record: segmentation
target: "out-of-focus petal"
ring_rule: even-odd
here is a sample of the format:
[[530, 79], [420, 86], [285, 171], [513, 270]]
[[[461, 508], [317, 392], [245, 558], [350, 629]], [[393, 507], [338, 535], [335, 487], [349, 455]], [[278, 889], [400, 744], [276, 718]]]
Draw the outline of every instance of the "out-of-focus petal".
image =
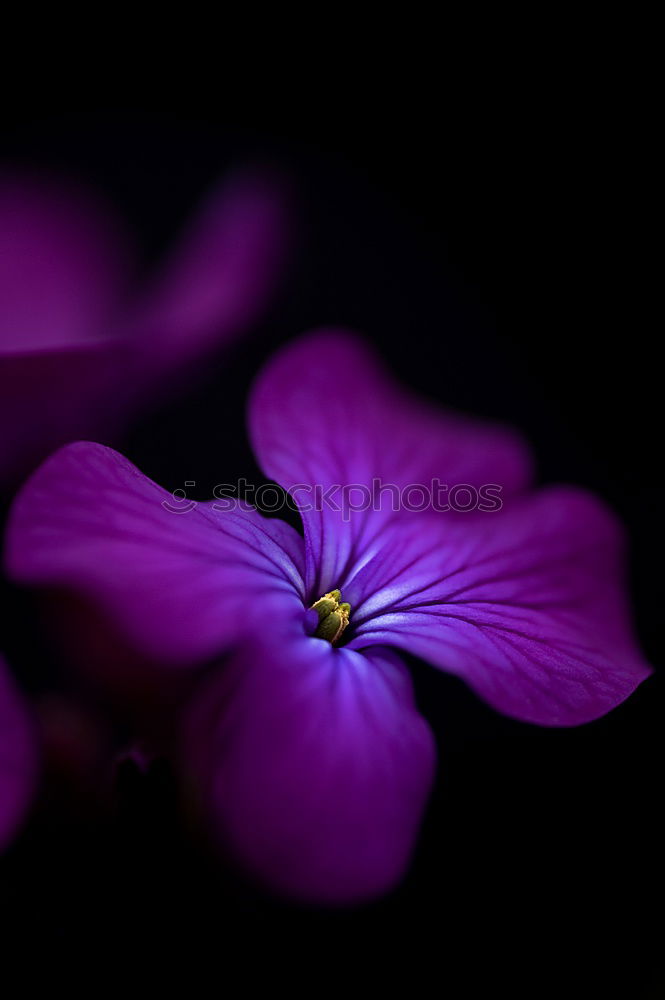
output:
[[503, 511], [470, 520], [448, 519], [439, 524], [424, 520], [383, 539], [384, 551], [365, 567], [344, 593], [353, 606], [354, 649], [375, 643], [397, 645], [464, 679], [477, 693], [502, 713], [543, 725], [572, 725], [595, 719], [622, 702], [651, 671], [636, 645], [630, 621], [620, 525], [601, 503], [578, 489], [558, 487], [512, 503]]
[[334, 647], [322, 640], [295, 635], [269, 644], [243, 644], [196, 701], [187, 720], [185, 760], [211, 813], [222, 845], [255, 877], [275, 891], [303, 900], [339, 904], [361, 901], [387, 891], [398, 882], [408, 864], [432, 780], [435, 760], [434, 737], [415, 706], [409, 674], [399, 658], [388, 650], [374, 649], [367, 656]]
[[0, 174], [0, 427], [0, 487], [12, 484], [54, 448], [83, 434], [94, 435], [110, 429], [118, 412], [117, 396], [127, 374], [129, 358], [121, 341], [113, 335], [133, 255], [109, 208], [76, 184], [35, 177]]
[[125, 277], [134, 258], [110, 213], [78, 186], [19, 177], [0, 176], [0, 426], [0, 487], [14, 484], [52, 450], [74, 439], [113, 436], [127, 419], [173, 380], [185, 378], [191, 366], [244, 332], [265, 307], [281, 273], [289, 243], [290, 225], [287, 186], [271, 174], [240, 174], [220, 187], [203, 207], [157, 281], [130, 309], [125, 295]]
[[163, 269], [128, 321], [128, 332], [137, 350], [137, 363], [149, 379], [205, 356], [240, 335], [264, 310], [283, 270], [290, 240], [289, 199], [285, 183], [279, 178], [266, 173], [238, 174], [227, 180], [206, 200]]
[[169, 494], [140, 473], [128, 460], [108, 447], [80, 441], [61, 449], [38, 469], [19, 492], [10, 514], [6, 550], [6, 568], [12, 579], [29, 585], [63, 587], [98, 604], [144, 654], [168, 665], [189, 665], [219, 653], [255, 620], [265, 623], [276, 617], [302, 614], [302, 539], [284, 523], [264, 519], [248, 507], [222, 512], [209, 502], [185, 511]]
[[0, 355], [91, 344], [111, 330], [124, 286], [130, 257], [126, 242], [108, 208], [77, 186], [21, 176], [0, 175]]
[[[400, 490], [410, 484], [421, 484], [428, 488], [437, 476], [447, 486], [498, 484], [507, 495], [526, 486], [530, 475], [530, 462], [526, 446], [515, 432], [441, 411], [410, 396], [387, 374], [365, 343], [347, 332], [330, 329], [304, 337], [279, 352], [257, 379], [250, 402], [250, 430], [255, 451], [265, 473], [294, 495], [303, 516], [307, 545], [307, 592], [313, 597], [340, 586], [394, 516], [393, 508], [403, 501], [388, 488], [382, 492], [380, 503], [364, 503], [375, 478]], [[313, 486], [326, 495], [326, 503], [314, 504]], [[305, 504], [323, 509], [308, 511]]]
[[107, 339], [100, 342], [5, 355], [0, 354], [0, 486], [12, 485], [30, 471], [48, 454], [69, 441], [79, 438], [83, 433], [104, 438], [115, 427], [123, 412], [125, 401], [122, 388], [131, 357], [125, 342]]
[[12, 838], [23, 819], [34, 792], [37, 768], [37, 756], [35, 732], [26, 707], [13, 682], [4, 659], [0, 655], [0, 850], [4, 849]]

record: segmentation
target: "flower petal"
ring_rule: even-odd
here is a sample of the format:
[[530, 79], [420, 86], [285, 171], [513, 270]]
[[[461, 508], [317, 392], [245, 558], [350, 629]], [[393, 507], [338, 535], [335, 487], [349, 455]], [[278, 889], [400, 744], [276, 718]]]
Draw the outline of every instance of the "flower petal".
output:
[[131, 258], [108, 212], [77, 187], [0, 176], [0, 424], [14, 430], [0, 439], [0, 485], [13, 484], [49, 452], [69, 441], [85, 437], [109, 438], [126, 419], [163, 387], [165, 378], [183, 378], [188, 366], [244, 331], [264, 308], [283, 267], [289, 231], [286, 187], [269, 175], [239, 175], [214, 193], [157, 282], [134, 307], [119, 314], [124, 275]]
[[[394, 518], [393, 506], [401, 506], [399, 496], [393, 505], [393, 491], [385, 491], [379, 502], [365, 503], [362, 511], [358, 510], [375, 478], [400, 490], [409, 484], [421, 484], [428, 488], [437, 476], [447, 486], [497, 484], [508, 494], [525, 486], [530, 476], [530, 462], [524, 444], [516, 434], [495, 426], [479, 423], [423, 405], [393, 381], [363, 342], [344, 331], [324, 330], [300, 339], [277, 354], [257, 380], [250, 403], [250, 430], [255, 451], [265, 473], [294, 495], [303, 516], [307, 546], [307, 584], [310, 597], [342, 585], [377, 535]], [[325, 504], [313, 503], [312, 487], [325, 491], [334, 486]], [[308, 510], [306, 504], [323, 509]]]
[[361, 572], [348, 590], [348, 600], [353, 604], [354, 648], [363, 648], [374, 643], [397, 645], [464, 679], [479, 695], [504, 714], [543, 725], [573, 725], [597, 718], [623, 701], [650, 672], [634, 640], [627, 601], [621, 529], [611, 514], [593, 497], [573, 488], [549, 488], [528, 500], [510, 502], [506, 510], [470, 520], [447, 519], [444, 524], [412, 523], [410, 536], [403, 528], [383, 540], [385, 552]]
[[4, 659], [0, 655], [0, 850], [5, 848], [23, 819], [34, 790], [37, 767], [37, 757], [35, 735], [27, 710], [12, 680]]
[[80, 441], [61, 449], [36, 471], [17, 496], [10, 515], [6, 551], [7, 571], [16, 581], [31, 585], [64, 587], [98, 604], [144, 654], [168, 664], [187, 665], [219, 653], [251, 622], [270, 620], [271, 612], [278, 617], [302, 614], [302, 540], [287, 524], [264, 519], [249, 507], [223, 512], [210, 502], [185, 510], [169, 494], [141, 474], [128, 460], [108, 447]]
[[1, 175], [0, 180], [0, 355], [90, 344], [108, 333], [123, 286], [129, 262], [126, 244], [107, 208], [76, 186], [51, 181]]
[[365, 900], [389, 890], [404, 875], [433, 777], [435, 750], [433, 736], [414, 703], [410, 677], [400, 659], [388, 650], [374, 649], [367, 655], [333, 647], [325, 641], [296, 634], [271, 645], [243, 644], [195, 702], [186, 724], [186, 763], [198, 784], [224, 847], [253, 875], [273, 890], [302, 900], [340, 904]]
[[48, 454], [59, 447], [86, 434], [106, 437], [117, 424], [126, 400], [116, 390], [126, 377], [131, 356], [124, 342], [106, 339], [98, 342], [5, 355], [0, 354], [0, 425], [3, 429], [0, 439], [0, 486], [14, 485]]
[[118, 409], [114, 389], [126, 379], [129, 359], [119, 338], [109, 335], [117, 322], [116, 315], [133, 255], [108, 209], [78, 186], [56, 181], [4, 174], [0, 176], [0, 426], [0, 487], [12, 484], [52, 450], [71, 439], [108, 430]]
[[290, 239], [290, 224], [286, 186], [279, 179], [268, 174], [239, 174], [228, 179], [207, 199], [172, 255], [128, 322], [128, 331], [136, 345], [138, 364], [144, 366], [147, 377], [159, 376], [203, 356], [237, 336], [262, 313], [283, 269]]

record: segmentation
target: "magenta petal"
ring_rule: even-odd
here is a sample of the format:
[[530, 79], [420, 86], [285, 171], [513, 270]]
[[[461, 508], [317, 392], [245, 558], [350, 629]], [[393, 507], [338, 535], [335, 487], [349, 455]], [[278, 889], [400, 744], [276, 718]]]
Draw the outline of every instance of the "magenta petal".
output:
[[429, 522], [413, 526], [411, 536], [384, 537], [385, 552], [364, 570], [348, 588], [348, 600], [354, 603], [355, 649], [375, 643], [397, 645], [464, 679], [476, 692], [502, 713], [543, 725], [573, 725], [597, 718], [623, 701], [650, 672], [634, 640], [626, 594], [622, 530], [612, 515], [593, 497], [573, 488], [548, 489], [527, 500], [513, 502], [502, 513], [490, 513], [467, 522], [451, 519], [438, 526]]
[[14, 685], [4, 659], [0, 655], [0, 851], [6, 847], [23, 819], [34, 791], [37, 766], [37, 756], [35, 734], [26, 708]]
[[64, 348], [0, 355], [0, 426], [4, 429], [0, 435], [0, 486], [13, 485], [49, 453], [69, 441], [80, 438], [82, 434], [106, 436], [120, 417], [125, 398], [113, 392], [124, 380], [131, 356], [124, 342], [108, 339]]
[[[525, 486], [530, 477], [530, 460], [520, 436], [501, 428], [468, 420], [425, 405], [409, 395], [390, 377], [363, 341], [344, 331], [324, 330], [300, 339], [277, 354], [256, 381], [250, 404], [250, 428], [254, 448], [264, 471], [288, 490], [292, 490], [303, 514], [308, 550], [307, 583], [310, 594], [317, 594], [340, 585], [392, 517], [390, 494], [381, 499], [381, 510], [365, 510], [344, 516], [344, 486], [351, 507], [361, 506], [362, 489], [349, 490], [351, 484], [370, 489], [375, 478], [401, 489], [408, 484], [430, 485], [436, 477], [449, 486], [465, 483], [478, 487], [485, 484], [499, 484], [507, 495]], [[304, 504], [314, 501], [310, 487], [317, 486], [324, 490], [337, 485], [329, 499], [341, 509], [337, 512], [327, 504], [322, 511], [306, 511]]]
[[128, 369], [128, 357], [120, 340], [108, 335], [116, 322], [116, 313], [131, 255], [107, 209], [76, 186], [0, 175], [0, 427], [0, 486], [11, 484], [53, 449], [73, 438], [105, 432], [116, 414], [113, 389], [121, 383]]
[[187, 721], [186, 758], [209, 807], [222, 844], [253, 875], [273, 890], [303, 900], [336, 904], [359, 902], [387, 891], [398, 882], [408, 864], [433, 776], [436, 750], [430, 729], [415, 707], [409, 673], [395, 654], [378, 648], [365, 655], [332, 647], [321, 639], [294, 636], [268, 645], [244, 644], [217, 675], [210, 687], [205, 685]]
[[127, 248], [108, 209], [78, 188], [71, 185], [0, 175], [0, 355], [94, 343], [108, 333], [125, 279], [128, 262]]
[[64, 587], [96, 603], [145, 655], [168, 664], [187, 665], [219, 653], [255, 620], [277, 617], [302, 614], [302, 539], [284, 523], [266, 520], [249, 508], [222, 513], [206, 502], [184, 512], [168, 493], [141, 474], [130, 462], [111, 448], [80, 441], [61, 449], [37, 470], [16, 497], [10, 516], [6, 548], [7, 571], [14, 580], [30, 585]]
[[193, 364], [244, 331], [265, 307], [282, 270], [289, 238], [288, 205], [284, 184], [267, 175], [244, 174], [227, 183], [210, 198], [159, 278], [136, 306], [119, 315], [125, 275], [131, 257], [108, 212], [77, 187], [0, 175], [0, 425], [11, 430], [0, 440], [0, 485], [13, 484], [44, 456], [65, 442], [85, 437], [107, 437], [169, 379], [182, 378]]
[[288, 198], [284, 183], [269, 174], [238, 174], [221, 185], [205, 202], [170, 259], [128, 322], [128, 331], [136, 346], [138, 365], [144, 365], [147, 377], [158, 376], [205, 355], [239, 335], [263, 311], [284, 267], [290, 236]]

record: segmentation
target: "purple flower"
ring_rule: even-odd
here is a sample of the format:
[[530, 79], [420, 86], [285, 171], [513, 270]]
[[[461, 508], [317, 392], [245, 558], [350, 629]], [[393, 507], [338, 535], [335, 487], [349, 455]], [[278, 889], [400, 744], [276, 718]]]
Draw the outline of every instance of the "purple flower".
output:
[[[633, 639], [624, 587], [622, 530], [600, 501], [572, 487], [527, 492], [531, 463], [522, 441], [512, 432], [442, 413], [415, 400], [393, 382], [364, 345], [346, 332], [323, 331], [288, 346], [261, 372], [250, 399], [249, 422], [253, 445], [265, 474], [293, 492], [301, 507], [305, 538], [286, 524], [239, 505], [232, 512], [207, 502], [184, 514], [169, 513], [170, 497], [120, 455], [97, 444], [80, 443], [63, 448], [37, 471], [15, 500], [7, 540], [7, 566], [13, 578], [26, 584], [68, 587], [95, 601], [142, 651], [174, 669], [230, 654], [188, 712], [184, 754], [225, 846], [253, 874], [278, 891], [306, 899], [343, 903], [371, 897], [395, 885], [408, 863], [436, 765], [433, 735], [414, 702], [411, 679], [398, 651], [404, 650], [462, 678], [498, 711], [540, 725], [572, 725], [595, 719], [623, 701], [650, 672]], [[502, 487], [503, 509], [491, 512], [416, 512], [386, 502], [350, 512], [344, 487], [369, 485], [375, 477], [398, 488], [431, 482]], [[327, 492], [328, 503], [306, 506], [313, 485]]]
[[263, 309], [282, 262], [286, 237], [285, 191], [271, 178], [248, 174], [231, 179], [211, 196], [184, 237], [182, 245], [138, 298], [130, 292], [128, 277], [134, 255], [110, 210], [78, 187], [32, 177], [0, 175], [0, 423], [11, 430], [0, 438], [0, 486], [10, 484], [58, 445], [85, 436], [105, 436], [167, 381], [241, 332]]
[[0, 655], [0, 852], [7, 846], [24, 817], [34, 790], [37, 767], [37, 756], [34, 730], [26, 708], [14, 685], [4, 659]]

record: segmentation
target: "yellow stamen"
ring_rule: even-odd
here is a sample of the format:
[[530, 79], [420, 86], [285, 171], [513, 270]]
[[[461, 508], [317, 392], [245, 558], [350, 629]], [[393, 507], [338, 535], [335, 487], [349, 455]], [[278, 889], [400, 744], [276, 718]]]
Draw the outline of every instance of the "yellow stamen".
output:
[[319, 623], [314, 635], [335, 644], [339, 640], [350, 621], [351, 605], [341, 601], [341, 592], [337, 589], [325, 594], [312, 605], [312, 609], [317, 611], [319, 618]]

